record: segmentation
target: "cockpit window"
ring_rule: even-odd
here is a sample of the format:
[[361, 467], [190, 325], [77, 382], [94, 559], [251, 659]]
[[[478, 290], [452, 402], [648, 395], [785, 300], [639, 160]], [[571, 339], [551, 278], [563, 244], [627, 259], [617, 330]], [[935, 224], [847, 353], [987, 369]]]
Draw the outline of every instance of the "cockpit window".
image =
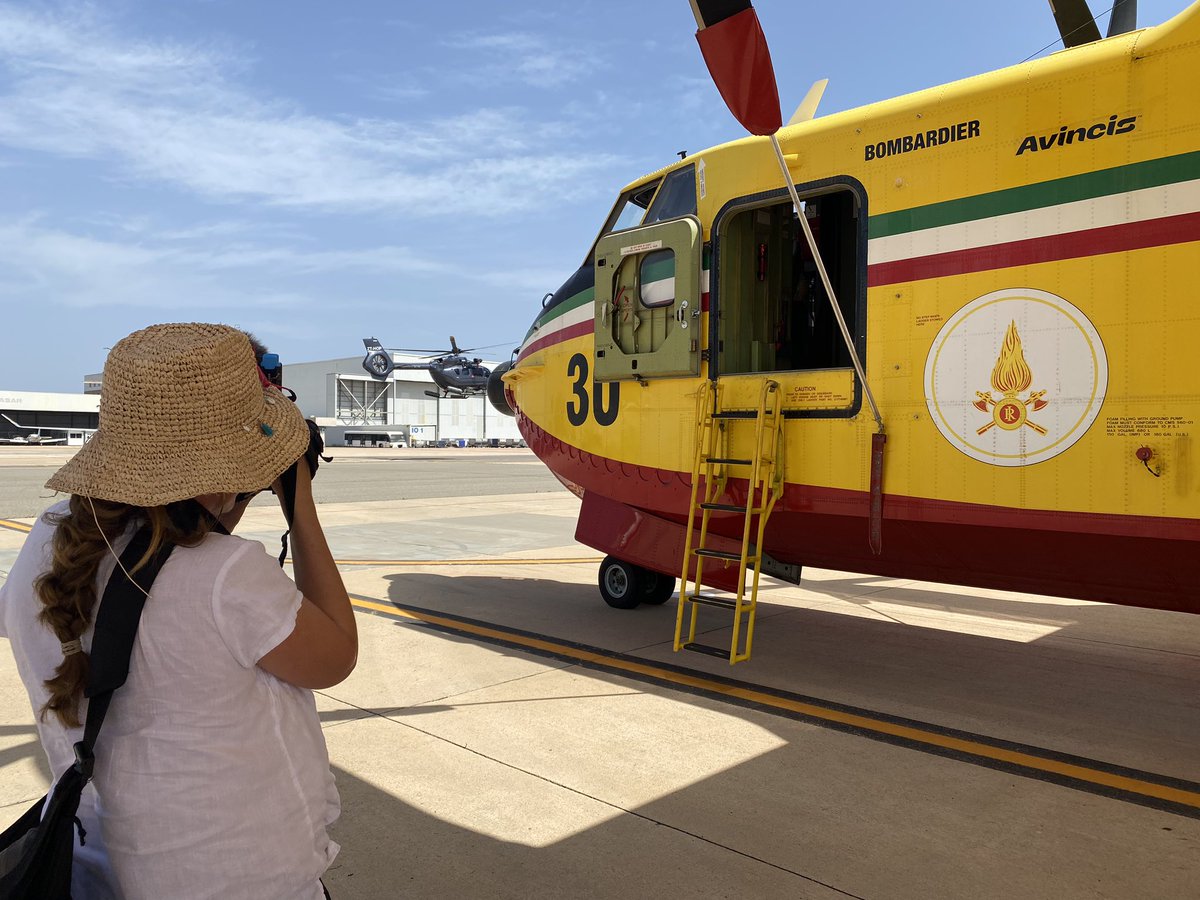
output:
[[661, 182], [657, 180], [652, 183], [634, 188], [621, 197], [614, 209], [601, 233], [606, 234], [635, 227], [642, 223], [643, 218]]
[[697, 210], [695, 171], [692, 165], [673, 172], [667, 176], [644, 219], [642, 224], [649, 224], [679, 217], [685, 215], [695, 215]]
[[[695, 166], [688, 166], [671, 173], [664, 179], [658, 179], [631, 189], [619, 198], [597, 239], [611, 233], [696, 213], [697, 209], [695, 175]], [[590, 265], [595, 242], [583, 265]]]

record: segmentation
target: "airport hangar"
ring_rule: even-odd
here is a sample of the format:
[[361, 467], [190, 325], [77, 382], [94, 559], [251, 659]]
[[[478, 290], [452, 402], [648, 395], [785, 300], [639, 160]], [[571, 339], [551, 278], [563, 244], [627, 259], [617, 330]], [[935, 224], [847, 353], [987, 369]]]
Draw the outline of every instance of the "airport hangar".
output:
[[45, 437], [64, 438], [67, 445], [80, 446], [98, 426], [99, 394], [98, 376], [95, 391], [87, 391], [81, 394], [0, 390], [0, 439], [9, 440], [28, 436], [42, 429], [52, 429], [45, 433]]
[[[483, 392], [467, 398], [444, 398], [426, 370], [395, 370], [383, 381], [365, 374], [361, 356], [302, 363], [290, 363], [284, 358], [283, 384], [296, 392], [296, 401], [307, 418], [313, 418], [322, 429], [329, 446], [342, 445], [345, 432], [370, 431], [399, 432], [410, 445], [441, 442], [456, 444], [514, 444], [522, 440], [514, 419], [493, 409]], [[395, 363], [428, 363], [426, 359], [388, 350]], [[499, 363], [483, 361], [484, 366], [493, 370]]]
[[[301, 363], [285, 363], [283, 383], [296, 393], [296, 401], [306, 417], [313, 418], [322, 429], [330, 446], [343, 445], [345, 432], [367, 431], [400, 434], [409, 445], [426, 443], [513, 444], [522, 440], [513, 418], [495, 412], [483, 393], [460, 399], [429, 396], [426, 392], [440, 394], [429, 373], [423, 370], [394, 370], [387, 379], [377, 380], [363, 372], [361, 356]], [[82, 394], [0, 390], [0, 438], [15, 438], [40, 428], [55, 429], [53, 435], [66, 437], [68, 445], [81, 445], [97, 427], [102, 376], [96, 373], [84, 377]], [[424, 362], [428, 360], [392, 352], [395, 362]], [[483, 362], [489, 369], [498, 364]]]

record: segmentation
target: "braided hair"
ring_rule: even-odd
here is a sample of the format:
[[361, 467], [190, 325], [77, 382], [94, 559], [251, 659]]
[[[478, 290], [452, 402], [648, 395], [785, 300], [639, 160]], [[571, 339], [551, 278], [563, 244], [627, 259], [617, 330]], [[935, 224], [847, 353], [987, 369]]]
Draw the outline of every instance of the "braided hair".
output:
[[[200, 514], [200, 506], [191, 500], [147, 508], [71, 495], [68, 511], [48, 516], [48, 520], [56, 526], [51, 545], [50, 567], [35, 579], [34, 589], [42, 605], [38, 618], [63, 644], [81, 638], [90, 625], [98, 599], [97, 583], [100, 564], [111, 551], [109, 546], [133, 523], [148, 523], [151, 529], [151, 545], [134, 567], [133, 572], [149, 562], [167, 540], [179, 546], [193, 546], [199, 543], [212, 528], [212, 517]], [[79, 706], [89, 674], [88, 654], [77, 652], [65, 655], [53, 676], [44, 683], [51, 696], [41, 710], [41, 718], [52, 712], [66, 728], [80, 727]]]

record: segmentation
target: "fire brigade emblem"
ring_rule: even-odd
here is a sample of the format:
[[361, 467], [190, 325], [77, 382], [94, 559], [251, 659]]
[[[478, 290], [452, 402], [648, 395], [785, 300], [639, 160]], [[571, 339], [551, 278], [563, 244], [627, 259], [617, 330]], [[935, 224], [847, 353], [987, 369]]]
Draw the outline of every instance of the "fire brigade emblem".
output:
[[991, 392], [977, 392], [973, 405], [982, 412], [991, 412], [992, 420], [979, 428], [976, 433], [982, 435], [993, 426], [1010, 431], [1026, 426], [1044, 436], [1048, 433], [1046, 429], [1027, 418], [1030, 411], [1038, 411], [1048, 405], [1045, 390], [1035, 391], [1023, 399], [1019, 398], [1020, 393], [1029, 389], [1034, 375], [1025, 360], [1015, 321], [1010, 323], [996, 364], [992, 371], [991, 382], [993, 389], [1002, 395], [999, 400], [992, 397]]
[[1059, 296], [1033, 289], [1006, 289], [975, 298], [946, 321], [934, 339], [925, 366], [925, 397], [933, 422], [944, 437], [959, 450], [978, 461], [1001, 466], [1023, 466], [1041, 462], [1063, 452], [1083, 436], [1094, 421], [1104, 400], [1108, 376], [1107, 359], [1097, 330], [1079, 309]]

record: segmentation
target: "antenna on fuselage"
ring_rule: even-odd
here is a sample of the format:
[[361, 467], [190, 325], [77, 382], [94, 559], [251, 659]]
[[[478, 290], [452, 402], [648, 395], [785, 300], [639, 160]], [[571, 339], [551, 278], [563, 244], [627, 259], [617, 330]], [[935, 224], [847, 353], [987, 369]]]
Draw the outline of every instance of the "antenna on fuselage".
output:
[[828, 79], [820, 79], [813, 84], [786, 124], [790, 126], [812, 120], [815, 116], [817, 108], [828, 85]]

